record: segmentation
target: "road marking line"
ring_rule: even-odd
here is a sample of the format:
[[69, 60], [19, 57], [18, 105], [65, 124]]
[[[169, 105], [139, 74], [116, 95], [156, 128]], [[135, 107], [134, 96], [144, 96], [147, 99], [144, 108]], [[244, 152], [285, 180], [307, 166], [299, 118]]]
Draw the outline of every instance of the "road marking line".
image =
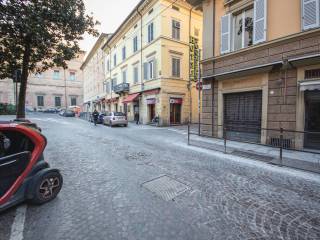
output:
[[23, 240], [23, 235], [25, 222], [27, 206], [26, 205], [22, 205], [22, 206], [16, 209], [16, 213], [13, 224], [12, 224], [11, 228], [11, 232], [9, 240]]

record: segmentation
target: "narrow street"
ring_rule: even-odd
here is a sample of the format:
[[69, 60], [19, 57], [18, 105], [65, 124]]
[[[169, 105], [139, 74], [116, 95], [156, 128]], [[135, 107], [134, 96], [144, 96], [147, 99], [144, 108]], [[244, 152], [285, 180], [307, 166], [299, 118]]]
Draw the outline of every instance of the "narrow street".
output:
[[[142, 240], [179, 239], [183, 240], [234, 239], [320, 239], [320, 176], [314, 174], [287, 168], [282, 168], [251, 160], [227, 155], [195, 147], [187, 146], [187, 136], [183, 130], [129, 124], [128, 128], [116, 127], [112, 128], [100, 125], [96, 126], [80, 119], [65, 118], [54, 115], [41, 113], [29, 115], [29, 119], [37, 123], [42, 129], [48, 140], [45, 156], [51, 166], [60, 169], [64, 178], [64, 186], [56, 200], [41, 206], [28, 206], [22, 220], [15, 217], [19, 212], [14, 208], [0, 215], [0, 240], [19, 239], [13, 237], [12, 225], [17, 221], [22, 222], [22, 240], [102, 240], [131, 239]], [[167, 187], [172, 190], [176, 186], [182, 188], [171, 201], [169, 196], [156, 193]], [[159, 177], [163, 179], [152, 189], [150, 181]]]

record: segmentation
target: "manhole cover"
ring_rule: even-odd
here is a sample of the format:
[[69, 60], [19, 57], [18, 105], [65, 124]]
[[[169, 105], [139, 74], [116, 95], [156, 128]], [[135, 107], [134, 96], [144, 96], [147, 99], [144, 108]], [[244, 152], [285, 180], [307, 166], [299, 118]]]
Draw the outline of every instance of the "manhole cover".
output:
[[141, 185], [166, 201], [172, 200], [176, 197], [188, 190], [190, 189], [190, 187], [176, 180], [165, 175], [164, 175], [144, 183]]

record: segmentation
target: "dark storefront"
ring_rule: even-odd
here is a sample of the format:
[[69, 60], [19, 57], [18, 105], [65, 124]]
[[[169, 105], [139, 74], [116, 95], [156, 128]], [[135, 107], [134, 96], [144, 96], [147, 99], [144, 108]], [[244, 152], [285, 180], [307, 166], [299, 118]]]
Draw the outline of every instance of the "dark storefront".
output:
[[180, 98], [171, 98], [170, 101], [170, 124], [181, 124], [181, 117], [182, 103], [182, 99]]
[[311, 91], [305, 91], [305, 131], [307, 132], [311, 132], [305, 134], [304, 143], [305, 148], [320, 149], [320, 134], [312, 134], [312, 132], [320, 132], [320, 90], [315, 90]]
[[155, 117], [156, 113], [155, 109], [156, 103], [156, 99], [154, 98], [150, 98], [152, 99], [147, 99], [148, 113], [148, 121], [151, 122]]
[[255, 142], [261, 142], [261, 131], [262, 103], [262, 91], [255, 91], [253, 92], [246, 92], [236, 93], [224, 94], [224, 124], [227, 130], [227, 138], [231, 140], [237, 140]]

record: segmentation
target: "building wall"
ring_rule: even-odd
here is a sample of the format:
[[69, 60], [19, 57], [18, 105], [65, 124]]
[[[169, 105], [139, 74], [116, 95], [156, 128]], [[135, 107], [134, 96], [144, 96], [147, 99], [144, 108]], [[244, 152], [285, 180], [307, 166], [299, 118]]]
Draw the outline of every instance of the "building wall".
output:
[[[28, 79], [27, 93], [26, 102], [26, 106], [33, 108], [43, 109], [50, 107], [60, 107], [55, 105], [55, 97], [61, 97], [61, 107], [63, 108], [71, 106], [71, 96], [76, 98], [77, 105], [81, 105], [83, 101], [83, 76], [80, 70], [80, 67], [83, 61], [84, 53], [81, 53], [79, 57], [68, 62], [68, 69], [58, 68], [53, 68], [45, 72], [40, 75], [35, 74], [31, 74]], [[44, 96], [44, 106], [38, 106], [37, 100], [37, 96]], [[70, 72], [75, 72], [75, 80], [70, 80]], [[59, 77], [57, 78], [54, 77], [54, 71], [59, 71]]]
[[[77, 100], [77, 104], [81, 105], [83, 101], [83, 81], [82, 74], [80, 70], [81, 65], [83, 60], [84, 52], [79, 57], [68, 62], [68, 69], [64, 70], [63, 68], [54, 68], [40, 74], [30, 74], [28, 78], [28, 82], [26, 98], [26, 107], [34, 109], [43, 109], [51, 107], [60, 107], [64, 108], [71, 105], [71, 97], [75, 97]], [[6, 103], [15, 104], [14, 94], [14, 87], [12, 79], [0, 79], [0, 103]], [[38, 106], [37, 100], [37, 96], [44, 96], [44, 106]], [[55, 97], [61, 97], [61, 106], [55, 106]], [[75, 80], [70, 80], [70, 72], [75, 72]], [[56, 80], [54, 77], [54, 72], [55, 70], [59, 71], [59, 76]], [[19, 84], [18, 86], [18, 93], [19, 91]]]
[[[106, 89], [104, 106], [106, 110], [114, 110], [117, 103], [118, 109], [124, 111], [124, 106], [123, 102], [129, 94], [140, 93], [139, 101], [140, 117], [140, 122], [145, 124], [150, 122], [149, 109], [147, 99], [156, 98], [155, 115], [159, 116], [161, 125], [169, 125], [170, 98], [182, 98], [181, 124], [188, 122], [190, 110], [190, 105], [188, 85], [189, 81], [189, 30], [193, 37], [198, 31], [198, 37], [201, 42], [202, 24], [202, 17], [200, 13], [193, 11], [190, 30], [189, 27], [189, 19], [191, 7], [182, 1], [178, 1], [175, 5], [179, 10], [171, 8], [172, 1], [164, 0], [160, 1], [152, 1], [152, 3], [141, 6], [140, 11], [142, 14], [142, 52], [141, 49], [141, 22], [138, 14], [134, 15], [122, 25], [122, 27], [114, 37], [104, 47], [106, 58], [105, 63], [109, 62], [111, 69], [106, 69], [106, 82], [110, 88]], [[117, 84], [123, 83], [122, 72], [126, 70], [126, 80], [130, 85], [130, 92], [115, 93], [111, 88], [111, 80], [117, 78]], [[155, 58], [155, 78], [150, 80], [144, 79], [144, 63]], [[180, 77], [172, 77], [172, 57], [180, 58]], [[180, 40], [176, 40], [172, 38], [172, 20], [176, 20], [180, 22]], [[147, 40], [148, 26], [152, 21], [154, 25], [154, 40], [148, 44]], [[127, 114], [129, 120], [134, 120], [134, 115], [133, 106], [138, 104], [135, 102], [126, 104], [129, 110]], [[138, 52], [133, 52], [133, 38], [138, 36]], [[138, 66], [138, 81], [134, 83], [134, 66]], [[126, 58], [122, 60], [122, 50], [125, 45], [126, 49]], [[117, 63], [114, 67], [114, 57], [115, 53], [117, 57]], [[195, 108], [197, 101], [193, 100], [193, 108]], [[194, 93], [195, 85], [193, 82], [192, 87]]]
[[[267, 0], [267, 41], [270, 41], [301, 32], [302, 21], [301, 10], [301, 0]], [[204, 33], [209, 29], [207, 34], [204, 34], [203, 43], [208, 51], [205, 59], [208, 58], [213, 57], [212, 53], [212, 49], [211, 45], [212, 41], [212, 29], [210, 32], [210, 27], [214, 14], [215, 16], [215, 22], [214, 26], [215, 32], [215, 52], [214, 56], [220, 56], [221, 37], [221, 17], [229, 13], [235, 13], [246, 6], [253, 5], [254, 0], [235, 0], [233, 5], [224, 4], [225, 0], [215, 0], [215, 9], [213, 6], [213, 0], [209, 0], [203, 2], [204, 12], [204, 24], [209, 28], [204, 29]]]
[[0, 79], [0, 103], [15, 104], [15, 98], [14, 89], [15, 87], [13, 83], [12, 79]]
[[[105, 88], [104, 81], [105, 83], [105, 70], [106, 66], [105, 59], [105, 52], [100, 48], [105, 44], [107, 40], [110, 35], [102, 33], [92, 49], [87, 56], [84, 62], [81, 67], [82, 72], [83, 76], [83, 92], [84, 96], [83, 101], [85, 104], [84, 111], [92, 111], [94, 106], [93, 102], [98, 100], [104, 96]], [[101, 111], [101, 105], [100, 108]]]
[[[302, 27], [302, 5], [300, 0], [285, 0], [281, 1], [267, 0], [267, 24], [266, 41], [225, 54], [220, 54], [221, 24], [221, 17], [229, 13], [235, 13], [253, 4], [253, 0], [235, 0], [230, 4], [226, 4], [221, 0], [216, 0], [214, 9], [212, 0], [202, 1], [204, 17], [204, 34], [203, 39], [204, 47], [203, 76], [205, 85], [211, 85], [211, 89], [203, 90], [202, 127], [202, 134], [221, 138], [223, 134], [222, 127], [224, 120], [224, 93], [239, 93], [256, 90], [262, 90], [262, 105], [261, 128], [270, 130], [261, 130], [261, 142], [269, 144], [280, 138], [280, 128], [285, 128], [284, 139], [291, 143], [291, 147], [303, 148], [305, 135], [301, 133], [293, 133], [287, 131], [305, 131], [305, 106], [304, 93], [299, 86], [302, 81], [311, 81], [315, 79], [305, 79], [305, 70], [316, 69], [320, 68], [320, 26], [305, 31]], [[209, 24], [214, 14], [215, 16], [214, 28]], [[213, 34], [215, 36], [214, 55], [212, 44]]]

